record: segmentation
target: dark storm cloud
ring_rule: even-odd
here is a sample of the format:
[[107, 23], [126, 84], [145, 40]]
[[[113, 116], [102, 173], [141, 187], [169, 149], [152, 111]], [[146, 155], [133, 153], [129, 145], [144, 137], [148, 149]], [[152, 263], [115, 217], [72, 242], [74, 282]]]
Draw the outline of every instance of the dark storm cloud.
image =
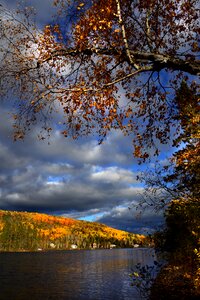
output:
[[95, 209], [104, 212], [121, 203], [134, 200], [138, 193], [138, 189], [134, 171], [126, 168], [130, 161], [131, 145], [125, 139], [122, 147], [122, 135], [118, 132], [113, 132], [104, 145], [98, 145], [97, 141], [92, 139], [76, 141], [68, 140], [64, 139], [58, 132], [54, 132], [50, 141], [50, 146], [45, 142], [38, 141], [35, 133], [35, 129], [26, 137], [24, 141], [12, 142], [12, 128], [11, 120], [5, 108], [1, 108], [2, 125], [0, 128], [1, 139], [0, 140], [0, 204], [1, 208], [21, 210], [48, 211], [53, 213], [57, 211], [62, 212], [82, 212], [89, 213]]
[[[16, 208], [19, 206], [26, 210], [34, 209], [32, 210], [59, 211], [87, 211], [95, 208], [107, 210], [125, 201], [132, 201], [138, 192], [137, 188], [128, 186], [126, 182], [122, 182], [117, 180], [111, 181], [103, 181], [100, 179], [94, 179], [93, 176], [95, 175], [94, 166], [82, 166], [82, 168], [68, 167], [65, 168], [53, 165], [39, 162], [40, 164], [18, 168], [11, 172], [6, 176], [2, 174], [1, 192], [1, 204]], [[114, 171], [126, 173], [126, 170], [121, 170], [119, 169]], [[113, 172], [109, 171], [111, 177]], [[113, 176], [115, 177], [117, 173], [113, 173]]]
[[156, 214], [152, 211], [146, 211], [141, 214], [133, 210], [126, 207], [118, 206], [120, 207], [115, 207], [108, 213], [97, 219], [98, 223], [103, 223], [115, 228], [131, 232], [137, 233], [150, 234], [156, 230], [159, 230], [163, 225], [164, 219], [162, 213]]

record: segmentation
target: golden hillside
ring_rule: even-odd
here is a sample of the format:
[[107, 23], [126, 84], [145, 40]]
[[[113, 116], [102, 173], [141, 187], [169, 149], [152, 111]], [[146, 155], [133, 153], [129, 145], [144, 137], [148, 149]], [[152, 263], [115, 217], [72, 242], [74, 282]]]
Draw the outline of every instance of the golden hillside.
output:
[[119, 247], [132, 247], [136, 244], [144, 246], [146, 242], [145, 236], [131, 233], [115, 229], [99, 223], [76, 220], [68, 218], [52, 216], [45, 214], [24, 212], [8, 211], [0, 210], [0, 251], [34, 251], [40, 249], [44, 250], [57, 249], [70, 249], [74, 248], [81, 249], [104, 248]]

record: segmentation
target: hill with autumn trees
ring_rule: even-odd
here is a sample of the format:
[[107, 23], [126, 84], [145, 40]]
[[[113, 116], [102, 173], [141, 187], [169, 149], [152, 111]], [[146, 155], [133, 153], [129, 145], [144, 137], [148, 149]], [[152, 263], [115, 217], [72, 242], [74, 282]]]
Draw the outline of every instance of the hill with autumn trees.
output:
[[37, 251], [38, 249], [47, 250], [53, 249], [60, 250], [75, 248], [80, 249], [107, 248], [114, 247], [132, 247], [136, 244], [144, 247], [147, 243], [145, 236], [131, 233], [115, 229], [99, 223], [76, 220], [68, 218], [52, 216], [38, 213], [7, 211], [0, 210], [0, 251]]

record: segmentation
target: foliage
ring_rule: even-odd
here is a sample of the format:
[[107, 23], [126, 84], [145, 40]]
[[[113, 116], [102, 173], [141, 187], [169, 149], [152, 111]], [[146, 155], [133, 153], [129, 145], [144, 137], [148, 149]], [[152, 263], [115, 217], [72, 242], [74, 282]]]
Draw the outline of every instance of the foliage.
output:
[[175, 146], [181, 146], [184, 142], [184, 147], [180, 149], [174, 154], [175, 168], [173, 174], [165, 178], [166, 182], [171, 182], [174, 186], [174, 190], [182, 196], [187, 196], [199, 199], [200, 195], [199, 185], [200, 179], [200, 114], [200, 101], [198, 91], [191, 86], [189, 89], [188, 85], [183, 81], [181, 85], [177, 91], [175, 101], [178, 107], [178, 114], [176, 118], [180, 121], [182, 131], [174, 142]]
[[143, 208], [151, 206], [156, 210], [165, 209], [170, 203], [172, 199], [185, 199], [190, 198], [199, 199], [200, 166], [200, 120], [199, 113], [200, 111], [198, 90], [193, 86], [189, 86], [184, 80], [176, 92], [174, 103], [177, 109], [176, 115], [173, 117], [178, 121], [180, 125], [179, 131], [174, 139], [174, 146], [178, 147], [178, 151], [174, 152], [173, 156], [163, 163], [157, 161], [151, 169], [148, 169], [142, 173], [137, 178], [145, 183], [145, 191], [142, 196], [143, 197], [139, 205]]
[[[200, 246], [200, 200], [199, 196], [200, 176], [200, 155], [199, 139], [200, 135], [199, 116], [199, 96], [194, 89], [188, 87], [186, 83], [182, 82], [179, 90], [177, 90], [175, 101], [177, 102], [178, 112], [177, 117], [181, 125], [181, 132], [175, 141], [175, 145], [182, 146], [173, 156], [173, 168], [171, 168], [169, 174], [164, 173], [161, 181], [163, 185], [157, 185], [157, 189], [162, 188], [164, 184], [170, 184], [171, 200], [168, 204], [165, 214], [166, 222], [166, 229], [162, 232], [156, 234], [154, 239], [156, 248], [168, 252], [168, 259], [169, 265], [162, 270], [153, 289], [152, 297], [156, 299], [157, 294], [164, 284], [168, 286], [168, 299], [196, 299], [200, 294], [200, 282], [199, 278], [200, 270], [199, 252]], [[180, 294], [175, 295], [178, 286], [180, 290]], [[178, 285], [181, 279], [182, 284]]]
[[[199, 247], [200, 226], [199, 228], [200, 220], [200, 200], [199, 196], [200, 172], [200, 146], [199, 137], [200, 139], [199, 99], [194, 90], [189, 89], [185, 82], [183, 82], [180, 88], [177, 92], [176, 99], [179, 109], [179, 118], [181, 123], [182, 131], [175, 142], [176, 144], [185, 143], [185, 146], [174, 154], [175, 167], [174, 168], [174, 173], [169, 175], [164, 178], [166, 182], [171, 182], [174, 190], [179, 196], [171, 202], [166, 212], [167, 234], [167, 238], [168, 247], [172, 247], [175, 251], [180, 250], [185, 256], [188, 251], [193, 252], [195, 248]], [[178, 237], [174, 236], [178, 233]]]
[[40, 248], [44, 250], [55, 249], [70, 249], [74, 243], [79, 249], [104, 248], [110, 248], [113, 244], [117, 247], [133, 247], [136, 243], [142, 246], [146, 246], [146, 240], [145, 236], [126, 232], [111, 228], [103, 224], [75, 220], [67, 218], [59, 217], [36, 213], [4, 211], [0, 211], [0, 251], [32, 251], [37, 250]]
[[155, 279], [157, 275], [161, 268], [162, 265], [163, 264], [156, 261], [154, 261], [153, 265], [149, 265], [141, 266], [141, 264], [139, 263], [135, 266], [134, 270], [130, 275], [130, 276], [132, 280], [132, 285], [137, 288], [141, 298], [146, 299], [150, 298], [149, 297], [152, 285], [155, 281]]
[[[187, 81], [186, 73], [196, 76], [200, 73], [200, 67], [198, 59], [199, 46], [198, 41], [199, 28], [198, 23], [199, 10], [198, 1], [166, 0], [159, 1], [155, 0], [144, 1], [140, 0], [108, 0], [83, 1], [57, 0], [53, 2], [55, 9], [55, 19], [40, 31], [31, 19], [32, 10], [27, 8], [13, 12], [1, 6], [1, 25], [0, 29], [2, 61], [0, 69], [1, 86], [1, 94], [9, 96], [15, 94], [18, 111], [14, 116], [15, 139], [23, 139], [26, 132], [32, 124], [42, 121], [42, 127], [49, 136], [52, 130], [51, 117], [55, 117], [53, 112], [58, 112], [59, 129], [66, 137], [70, 135], [74, 138], [96, 132], [101, 143], [111, 129], [119, 129], [125, 134], [133, 135], [134, 155], [144, 160], [149, 157], [149, 149], [154, 147], [154, 154], [158, 154], [158, 143], [165, 143], [169, 140], [170, 130], [176, 110], [172, 101], [172, 96], [184, 77]], [[45, 135], [38, 135], [42, 140]], [[193, 81], [193, 86], [198, 85]]]
[[180, 124], [180, 128], [179, 132], [174, 140], [174, 144], [178, 149], [169, 160], [166, 164], [156, 163], [154, 169], [147, 170], [138, 178], [146, 184], [145, 192], [139, 206], [145, 208], [150, 206], [155, 210], [165, 210], [165, 216], [166, 224], [164, 229], [155, 233], [153, 237], [156, 250], [162, 252], [169, 263], [162, 268], [151, 289], [151, 299], [158, 299], [162, 290], [166, 291], [161, 299], [195, 299], [199, 297], [200, 291], [200, 263], [199, 259], [200, 239], [200, 193], [200, 146], [199, 141], [200, 135], [199, 100], [199, 96], [198, 92], [194, 86], [188, 86], [187, 82], [183, 81], [176, 93], [174, 101], [177, 111], [174, 117]]
[[199, 241], [200, 233], [200, 209], [199, 200], [195, 199], [181, 199], [177, 200], [173, 200], [170, 205], [166, 213], [166, 222], [167, 226], [165, 248], [169, 251], [173, 253], [175, 252], [179, 252], [179, 260], [185, 259], [187, 256], [187, 261], [194, 259], [194, 249], [198, 249], [200, 245]]
[[166, 265], [161, 271], [158, 275], [153, 284], [151, 291], [150, 300], [164, 300], [168, 299], [173, 300], [195, 300], [199, 299], [199, 291], [195, 288], [190, 272], [185, 271], [183, 265], [178, 265], [174, 263]]

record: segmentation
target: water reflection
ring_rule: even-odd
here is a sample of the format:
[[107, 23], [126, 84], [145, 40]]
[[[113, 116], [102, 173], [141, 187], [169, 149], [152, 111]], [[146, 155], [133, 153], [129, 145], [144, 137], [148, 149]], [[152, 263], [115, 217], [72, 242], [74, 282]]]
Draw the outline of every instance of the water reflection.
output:
[[154, 259], [152, 250], [146, 249], [115, 249], [113, 250], [90, 250], [34, 253], [0, 253], [0, 300], [40, 300], [44, 299], [61, 300], [107, 300], [111, 299], [120, 300], [132, 300], [140, 299], [134, 288], [130, 286], [131, 281], [129, 275], [133, 266], [139, 262], [143, 264], [151, 263]]

